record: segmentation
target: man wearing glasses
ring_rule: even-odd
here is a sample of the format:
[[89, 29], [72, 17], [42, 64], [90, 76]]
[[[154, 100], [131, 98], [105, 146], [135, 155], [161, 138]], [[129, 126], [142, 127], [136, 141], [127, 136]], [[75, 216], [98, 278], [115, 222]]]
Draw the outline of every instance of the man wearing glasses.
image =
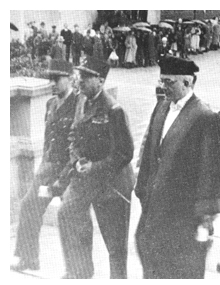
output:
[[212, 219], [215, 214], [220, 212], [220, 175], [218, 133], [218, 121], [217, 114], [211, 111], [193, 92], [196, 77], [194, 73], [200, 71], [195, 62], [171, 56], [167, 56], [158, 63], [161, 69], [161, 80], [166, 97], [165, 101], [161, 99], [157, 104], [151, 118], [148, 135], [144, 147], [135, 192], [142, 205], [142, 213], [136, 234], [137, 246], [143, 269], [143, 277], [147, 279], [193, 279], [204, 278], [206, 253], [210, 243], [208, 236], [213, 232]]

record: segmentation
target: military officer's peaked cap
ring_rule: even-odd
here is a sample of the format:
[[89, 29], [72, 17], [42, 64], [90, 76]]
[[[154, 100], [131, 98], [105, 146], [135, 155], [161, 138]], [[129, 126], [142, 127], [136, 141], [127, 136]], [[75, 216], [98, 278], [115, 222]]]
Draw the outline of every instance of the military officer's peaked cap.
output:
[[58, 60], [52, 59], [50, 62], [48, 71], [47, 72], [50, 78], [60, 76], [70, 76], [73, 72], [73, 67], [72, 63], [68, 62], [64, 60]]
[[194, 75], [194, 73], [199, 71], [199, 67], [194, 63], [194, 61], [181, 58], [173, 56], [167, 55], [159, 61], [159, 65], [161, 69], [161, 74], [170, 75]]
[[85, 72], [95, 76], [97, 76], [101, 77], [105, 79], [106, 78], [110, 68], [110, 65], [106, 62], [98, 59], [98, 58], [90, 56], [86, 56], [83, 60], [80, 66], [74, 66], [74, 69], [77, 69], [81, 71], [81, 72]]

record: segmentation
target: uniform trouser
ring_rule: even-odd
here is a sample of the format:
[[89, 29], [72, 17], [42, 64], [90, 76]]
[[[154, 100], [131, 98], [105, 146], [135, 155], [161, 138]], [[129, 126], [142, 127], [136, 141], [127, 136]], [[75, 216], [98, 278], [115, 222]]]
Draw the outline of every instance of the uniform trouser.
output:
[[76, 176], [72, 180], [63, 197], [63, 203], [58, 213], [58, 221], [61, 240], [65, 261], [67, 274], [68, 272], [73, 279], [87, 279], [93, 277], [94, 269], [92, 255], [93, 233], [93, 227], [90, 212], [90, 207], [92, 203], [101, 232], [109, 254], [110, 270], [110, 279], [123, 279], [127, 278], [127, 251], [128, 233], [130, 209], [130, 205], [120, 197], [114, 198], [103, 199], [103, 192], [105, 185], [90, 177], [81, 178]]
[[72, 50], [72, 56], [73, 64], [74, 66], [78, 66], [80, 63], [80, 59], [81, 51], [78, 51]]
[[52, 164], [43, 162], [40, 166], [32, 184], [26, 195], [24, 197], [21, 202], [19, 217], [19, 222], [17, 232], [17, 238], [16, 242], [15, 255], [27, 261], [36, 260], [39, 256], [39, 238], [41, 226], [42, 226], [43, 216], [48, 206], [51, 201], [51, 198], [38, 197], [38, 192], [39, 186], [43, 185], [47, 185], [53, 182], [57, 179], [57, 175], [58, 169]]
[[66, 47], [66, 61], [69, 62], [70, 54], [70, 46], [71, 48], [70, 44], [67, 44]]

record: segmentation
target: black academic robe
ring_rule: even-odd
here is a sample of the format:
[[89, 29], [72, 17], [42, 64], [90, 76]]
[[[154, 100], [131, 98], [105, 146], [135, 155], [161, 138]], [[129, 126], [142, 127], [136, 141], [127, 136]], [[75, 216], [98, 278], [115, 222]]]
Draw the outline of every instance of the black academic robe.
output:
[[169, 102], [165, 100], [158, 103], [152, 115], [147, 138], [145, 144], [136, 186], [135, 192], [142, 205], [142, 213], [136, 235], [138, 251], [141, 259], [144, 271], [144, 278], [203, 278], [208, 242], [198, 242], [195, 238], [197, 228], [205, 214], [213, 215], [220, 212], [220, 181], [219, 146], [217, 132], [218, 125], [217, 114], [214, 113], [194, 95], [193, 95], [186, 104], [168, 131], [161, 145], [160, 140], [164, 122], [169, 109]]

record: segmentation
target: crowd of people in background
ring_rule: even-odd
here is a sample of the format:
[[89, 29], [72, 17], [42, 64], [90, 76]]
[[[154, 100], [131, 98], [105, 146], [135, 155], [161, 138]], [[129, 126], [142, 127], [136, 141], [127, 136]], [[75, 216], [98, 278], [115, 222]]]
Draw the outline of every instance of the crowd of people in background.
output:
[[91, 24], [81, 33], [78, 24], [74, 24], [73, 31], [69, 29], [67, 24], [64, 24], [64, 28], [58, 33], [57, 28], [54, 24], [50, 33], [47, 32], [45, 23], [41, 22], [39, 30], [36, 26], [34, 22], [28, 23], [28, 31], [25, 36], [25, 42], [27, 47], [30, 51], [32, 59], [37, 59], [41, 61], [42, 57], [49, 56], [53, 59], [64, 59], [67, 61], [72, 61], [74, 65], [79, 65], [82, 57], [88, 55], [107, 61], [114, 67], [124, 67], [128, 68], [137, 67], [144, 67], [156, 65], [159, 59], [167, 54], [170, 54], [184, 58], [189, 58], [190, 54], [201, 54], [210, 50], [216, 50], [220, 48], [220, 18], [216, 17], [208, 20], [194, 22], [181, 20], [173, 21], [171, 28], [164, 27], [159, 25], [149, 25], [149, 29], [144, 30], [132, 27], [127, 30], [123, 31], [123, 27], [117, 30], [111, 28], [107, 21], [96, 30], [94, 30]]

